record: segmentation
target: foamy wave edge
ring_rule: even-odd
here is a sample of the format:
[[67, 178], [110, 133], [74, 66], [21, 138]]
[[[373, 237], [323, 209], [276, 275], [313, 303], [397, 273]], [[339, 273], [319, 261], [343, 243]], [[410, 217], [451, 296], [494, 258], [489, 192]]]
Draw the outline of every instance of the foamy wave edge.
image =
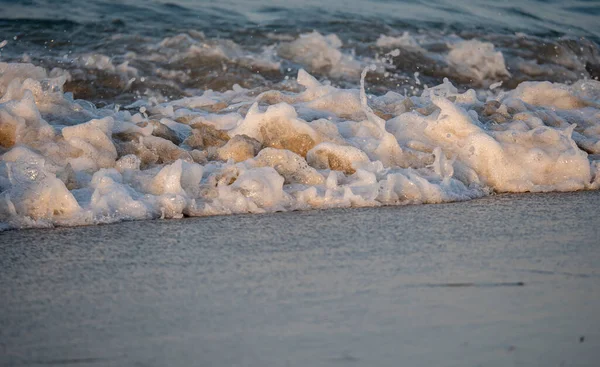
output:
[[99, 108], [62, 91], [68, 75], [60, 70], [47, 71], [31, 64], [0, 63], [0, 230], [20, 228], [86, 225], [130, 220], [243, 213], [258, 213], [326, 208], [453, 202], [481, 197], [494, 192], [539, 192], [596, 189], [600, 186], [600, 82], [583, 79], [571, 85], [546, 82], [524, 82], [514, 90], [497, 93], [471, 90], [461, 93], [448, 81], [410, 97], [391, 91], [381, 96], [366, 95], [363, 80], [369, 68], [363, 70], [360, 89], [342, 89], [320, 82], [302, 69], [297, 76], [300, 93], [272, 90], [260, 93], [237, 86], [226, 92], [205, 91], [200, 95], [162, 103], [143, 100], [127, 107]]

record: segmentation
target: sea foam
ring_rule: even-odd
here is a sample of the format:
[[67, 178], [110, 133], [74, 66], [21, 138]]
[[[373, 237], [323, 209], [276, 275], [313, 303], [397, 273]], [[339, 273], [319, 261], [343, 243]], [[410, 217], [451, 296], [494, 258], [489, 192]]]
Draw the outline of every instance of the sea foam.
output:
[[[496, 192], [528, 192], [597, 189], [600, 185], [600, 82], [585, 79], [571, 85], [546, 82], [523, 82], [516, 89], [484, 94], [471, 90], [461, 92], [448, 80], [413, 97], [391, 91], [379, 96], [366, 94], [364, 79], [370, 68], [363, 70], [360, 89], [340, 88], [322, 82], [303, 69], [298, 72], [296, 90], [253, 90], [235, 86], [226, 92], [204, 91], [196, 95], [160, 103], [147, 98], [125, 108], [99, 108], [62, 91], [70, 73], [59, 70], [49, 71], [31, 64], [0, 63], [0, 229], [84, 225], [127, 220], [240, 213], [257, 213], [325, 208], [450, 202], [476, 198]], [[311, 70], [326, 68], [359, 77], [363, 65], [340, 54], [341, 40], [314, 32], [291, 41], [277, 49]], [[472, 77], [480, 81], [507, 74], [503, 60], [491, 45], [471, 42], [453, 47], [448, 57], [451, 65], [462, 65]], [[219, 58], [244, 59], [233, 44], [206, 43], [202, 36], [176, 36], [152, 47], [158, 58], [166, 55], [165, 49], [180, 48], [189, 53], [209, 52]], [[86, 66], [118, 71], [111, 61], [97, 55], [84, 60]], [[314, 48], [322, 57], [316, 60], [305, 52]], [[136, 72], [123, 65], [121, 72], [129, 77]], [[487, 67], [472, 69], [484, 61]]]

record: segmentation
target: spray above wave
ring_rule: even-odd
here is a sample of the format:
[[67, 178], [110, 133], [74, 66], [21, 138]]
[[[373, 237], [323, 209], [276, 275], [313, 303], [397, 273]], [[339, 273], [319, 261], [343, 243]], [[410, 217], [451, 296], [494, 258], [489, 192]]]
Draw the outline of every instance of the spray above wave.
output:
[[[286, 80], [281, 89], [247, 89], [237, 85], [223, 93], [210, 90], [174, 100], [142, 99], [122, 109], [117, 106], [99, 108], [62, 90], [71, 74], [59, 69], [47, 70], [30, 64], [0, 63], [0, 220], [3, 229], [28, 227], [106, 223], [122, 220], [326, 208], [448, 202], [479, 197], [494, 192], [557, 191], [596, 189], [600, 186], [600, 82], [585, 79], [570, 85], [546, 82], [527, 82], [510, 91], [458, 91], [448, 80], [411, 97], [390, 91], [380, 96], [367, 95], [364, 86], [366, 71], [379, 69], [375, 65], [363, 70], [360, 88], [340, 88], [321, 82], [301, 68], [295, 80]], [[113, 67], [102, 58], [82, 58], [83, 65], [123, 73], [126, 79], [137, 72], [124, 63]], [[311, 34], [299, 39], [299, 47], [327, 47], [339, 50], [339, 40]], [[483, 57], [496, 61], [493, 71], [505, 72], [493, 48], [483, 46]], [[176, 47], [183, 41], [165, 40], [152, 51], [160, 58], [162, 49]], [[218, 57], [235, 57], [245, 63], [238, 53], [222, 49]], [[334, 51], [330, 56], [336, 66], [341, 62]], [[458, 61], [465, 51], [459, 48]]]

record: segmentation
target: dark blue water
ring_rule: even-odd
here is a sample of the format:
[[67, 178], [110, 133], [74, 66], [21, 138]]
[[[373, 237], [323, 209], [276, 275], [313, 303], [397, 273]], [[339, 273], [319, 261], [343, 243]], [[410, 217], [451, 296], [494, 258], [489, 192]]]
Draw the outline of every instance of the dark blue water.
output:
[[549, 34], [600, 37], [600, 26], [597, 21], [600, 11], [600, 3], [596, 1], [541, 1], [531, 0], [498, 2], [489, 0], [438, 0], [426, 1], [362, 0], [324, 2], [311, 0], [293, 2], [285, 1], [253, 1], [227, 0], [218, 2], [189, 0], [155, 1], [130, 0], [124, 1], [74, 1], [28, 0], [24, 1], [2, 1], [0, 12], [4, 25], [15, 24], [15, 20], [24, 21], [43, 20], [57, 27], [68, 29], [82, 24], [99, 26], [98, 31], [109, 31], [121, 27], [147, 33], [159, 33], [175, 29], [200, 28], [211, 35], [223, 32], [230, 34], [255, 27], [284, 30], [296, 29], [300, 30], [315, 29], [334, 31], [345, 29], [348, 33], [368, 35], [385, 27], [402, 25], [414, 28], [448, 28], [456, 30], [474, 29], [509, 32], [522, 31], [540, 35]]

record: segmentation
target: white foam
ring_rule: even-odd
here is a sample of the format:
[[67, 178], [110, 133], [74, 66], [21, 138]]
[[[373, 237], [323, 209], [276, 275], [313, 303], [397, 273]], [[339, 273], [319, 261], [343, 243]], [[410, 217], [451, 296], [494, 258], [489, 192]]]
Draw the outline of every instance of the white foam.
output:
[[[363, 81], [370, 68], [363, 70], [360, 89], [341, 89], [321, 82], [302, 69], [298, 74], [299, 92], [273, 90], [260, 93], [237, 86], [226, 92], [207, 91], [202, 94], [159, 104], [148, 101], [136, 104], [142, 113], [95, 108], [92, 104], [67, 98], [61, 88], [65, 78], [30, 65], [0, 63], [0, 196], [0, 228], [94, 224], [134, 219], [177, 218], [186, 215], [202, 215], [420, 203], [435, 203], [470, 199], [497, 192], [592, 190], [600, 187], [600, 164], [593, 154], [600, 154], [600, 82], [585, 80], [569, 85], [531, 81], [487, 99], [473, 90], [461, 93], [448, 81], [424, 91], [421, 96], [408, 97], [392, 92], [379, 97], [367, 95]], [[202, 140], [197, 149], [190, 148], [184, 141], [191, 137]], [[339, 51], [339, 43], [331, 36], [326, 46]], [[324, 41], [314, 33], [301, 42]], [[199, 42], [190, 36], [176, 42]]]
[[80, 57], [79, 61], [82, 66], [86, 68], [93, 69], [102, 70], [112, 72], [114, 72], [116, 69], [110, 57], [106, 55], [100, 54], [88, 54]]
[[384, 35], [380, 35], [375, 44], [380, 47], [399, 47], [417, 49], [421, 49], [417, 41], [414, 37], [410, 35], [410, 33], [405, 31], [402, 35], [397, 37]]
[[460, 74], [466, 77], [472, 78], [474, 82], [489, 84], [490, 80], [510, 76], [510, 74], [506, 68], [505, 61], [503, 55], [500, 51], [496, 51], [492, 43], [475, 40], [470, 40], [448, 45], [451, 49], [447, 57], [448, 63]]
[[[187, 33], [182, 33], [172, 37], [168, 37], [164, 39], [157, 44], [147, 47], [152, 53], [152, 59], [163, 62], [173, 63], [196, 58], [221, 59], [240, 64], [266, 70], [277, 70], [281, 67], [279, 61], [275, 59], [276, 53], [273, 46], [264, 47], [261, 53], [255, 53], [244, 49], [239, 45], [231, 40], [223, 39], [208, 39], [202, 34], [192, 30]], [[176, 77], [182, 77], [182, 75], [170, 70], [163, 70], [163, 75], [167, 75], [171, 72], [171, 78]]]
[[336, 34], [330, 34], [325, 36], [318, 32], [314, 31], [310, 33], [301, 34], [297, 39], [289, 43], [283, 43], [279, 48], [279, 54], [296, 62], [301, 64], [313, 72], [325, 72], [334, 77], [357, 77], [364, 66], [351, 55], [343, 53], [341, 50], [343, 43]]

